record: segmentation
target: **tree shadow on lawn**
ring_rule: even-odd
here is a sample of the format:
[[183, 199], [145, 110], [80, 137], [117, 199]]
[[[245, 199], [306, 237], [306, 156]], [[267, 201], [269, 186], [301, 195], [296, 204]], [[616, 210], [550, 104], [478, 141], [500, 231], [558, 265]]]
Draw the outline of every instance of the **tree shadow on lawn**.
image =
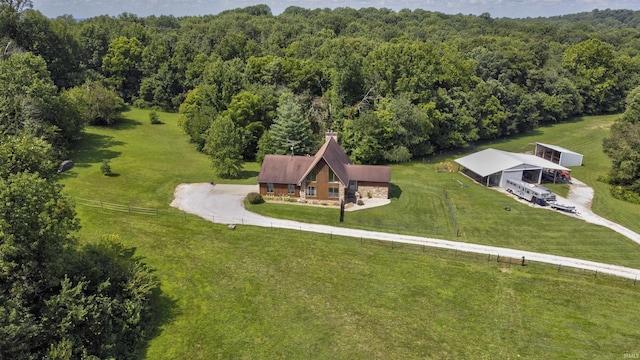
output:
[[259, 171], [243, 170], [237, 178], [238, 179], [248, 179], [253, 177], [257, 177], [259, 175]]
[[108, 126], [116, 130], [129, 130], [135, 128], [135, 127], [143, 125], [143, 123], [139, 121], [127, 118], [120, 118], [114, 125]]
[[399, 199], [402, 193], [402, 190], [397, 184], [391, 183], [389, 185], [389, 196], [390, 200], [392, 198]]
[[[148, 319], [143, 326], [145, 334], [144, 338], [137, 344], [135, 351], [135, 357], [139, 359], [147, 359], [146, 353], [148, 349], [150, 341], [161, 334], [163, 326], [172, 323], [180, 313], [177, 300], [164, 293], [161, 288], [161, 283], [157, 276], [154, 275], [157, 281], [156, 285], [151, 291], [148, 304], [149, 308]], [[137, 247], [123, 247], [118, 248], [121, 249], [120, 258], [135, 261], [143, 262], [144, 257], [136, 255]], [[157, 270], [151, 268], [152, 273]]]
[[147, 329], [148, 331], [146, 341], [139, 345], [136, 358], [141, 359], [146, 359], [150, 341], [160, 335], [163, 330], [163, 326], [172, 323], [180, 313], [178, 305], [178, 301], [163, 293], [159, 285], [153, 292], [150, 298], [151, 316], [151, 320], [147, 325]]
[[115, 137], [104, 135], [85, 133], [82, 138], [74, 148], [70, 156], [76, 166], [83, 167], [87, 167], [93, 164], [100, 163], [105, 160], [109, 160], [117, 157], [122, 153], [117, 151], [109, 150], [110, 147], [121, 146], [125, 144], [124, 142], [114, 140]]

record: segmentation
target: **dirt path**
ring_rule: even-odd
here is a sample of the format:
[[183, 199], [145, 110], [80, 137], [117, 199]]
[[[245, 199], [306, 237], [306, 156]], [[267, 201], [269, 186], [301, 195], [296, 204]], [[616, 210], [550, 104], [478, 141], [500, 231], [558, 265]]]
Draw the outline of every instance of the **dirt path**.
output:
[[636, 269], [578, 259], [519, 250], [430, 238], [387, 233], [311, 224], [294, 221], [270, 218], [247, 211], [243, 205], [243, 200], [247, 193], [258, 190], [256, 185], [213, 185], [206, 183], [198, 184], [181, 184], [175, 189], [174, 200], [170, 205], [188, 213], [197, 215], [212, 222], [226, 224], [241, 224], [265, 227], [273, 227], [350, 237], [371, 239], [428, 246], [490, 255], [517, 258], [524, 258], [529, 261], [534, 261], [594, 271], [632, 279], [640, 278], [640, 269]]

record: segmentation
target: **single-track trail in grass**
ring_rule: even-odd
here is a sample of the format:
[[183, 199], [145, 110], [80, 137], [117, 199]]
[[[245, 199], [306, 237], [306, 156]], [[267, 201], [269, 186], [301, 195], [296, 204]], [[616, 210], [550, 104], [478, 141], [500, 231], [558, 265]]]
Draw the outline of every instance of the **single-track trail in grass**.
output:
[[[233, 185], [202, 183], [182, 184], [176, 188], [171, 206], [191, 214], [197, 215], [209, 221], [224, 224], [237, 224], [290, 229], [341, 236], [420, 245], [483, 254], [514, 258], [524, 258], [528, 261], [534, 261], [594, 271], [632, 279], [640, 278], [640, 270], [626, 267], [579, 259], [520, 250], [432, 238], [371, 231], [307, 223], [296, 221], [271, 218], [248, 211], [244, 208], [243, 201], [247, 193], [258, 190], [256, 185]], [[585, 208], [580, 208], [577, 216], [584, 216], [585, 221], [603, 219]], [[605, 219], [604, 226], [615, 224]], [[640, 239], [639, 235], [625, 228], [629, 232], [635, 234], [636, 239]]]

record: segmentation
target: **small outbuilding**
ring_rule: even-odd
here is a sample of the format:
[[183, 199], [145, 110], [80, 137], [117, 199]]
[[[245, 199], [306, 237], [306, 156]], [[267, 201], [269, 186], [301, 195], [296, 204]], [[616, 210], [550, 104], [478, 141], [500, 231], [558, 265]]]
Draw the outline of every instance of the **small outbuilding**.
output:
[[541, 143], [537, 141], [535, 151], [535, 155], [539, 157], [557, 164], [564, 166], [581, 166], [583, 159], [583, 155], [559, 146]]
[[458, 169], [468, 176], [486, 186], [491, 186], [506, 187], [506, 179], [511, 179], [522, 180], [533, 183], [542, 183], [543, 175], [546, 177], [550, 176], [553, 181], [560, 176], [568, 176], [570, 169], [560, 165], [536, 156], [528, 154], [513, 153], [495, 149], [486, 149], [455, 160], [453, 160], [465, 169]]

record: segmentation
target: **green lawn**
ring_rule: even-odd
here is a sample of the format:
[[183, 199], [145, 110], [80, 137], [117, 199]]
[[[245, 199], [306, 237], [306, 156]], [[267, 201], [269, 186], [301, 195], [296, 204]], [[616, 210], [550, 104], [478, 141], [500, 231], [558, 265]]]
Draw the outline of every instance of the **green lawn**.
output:
[[595, 191], [595, 196], [592, 207], [595, 212], [611, 220], [619, 223], [635, 231], [640, 233], [640, 223], [637, 219], [640, 215], [640, 206], [619, 200], [610, 196], [609, 185], [598, 180], [600, 176], [604, 175], [609, 171], [611, 162], [602, 150], [602, 139], [608, 135], [611, 124], [620, 115], [608, 115], [582, 118], [575, 121], [538, 129], [535, 134], [493, 144], [494, 147], [508, 151], [533, 152], [535, 148], [535, 142], [540, 141], [559, 145], [585, 155], [583, 166], [572, 168], [572, 176], [590, 185]]
[[[149, 125], [147, 111], [135, 110], [126, 114], [129, 119], [116, 129], [88, 128], [86, 138], [72, 157], [77, 166], [61, 178], [67, 192], [74, 197], [161, 209], [159, 216], [137, 215], [101, 210], [80, 205], [77, 210], [83, 226], [79, 238], [86, 243], [106, 234], [116, 234], [155, 270], [161, 282], [164, 301], [157, 310], [160, 332], [147, 344], [146, 359], [273, 358], [359, 359], [460, 358], [621, 358], [626, 353], [640, 353], [640, 313], [634, 310], [640, 286], [631, 281], [534, 263], [524, 267], [499, 264], [489, 257], [405, 245], [391, 244], [282, 230], [239, 226], [235, 231], [168, 208], [175, 186], [182, 182], [216, 181], [205, 155], [196, 153], [176, 125], [176, 115], [159, 113], [164, 125]], [[382, 230], [441, 235], [447, 238], [571, 254], [637, 267], [638, 247], [608, 231], [549, 211], [535, 211], [457, 175], [434, 172], [436, 160], [393, 167], [394, 196], [391, 206], [346, 214], [346, 225], [369, 227], [374, 220]], [[337, 223], [337, 210], [296, 207], [298, 212], [312, 212], [319, 222]], [[459, 238], [455, 237], [442, 189], [448, 189], [462, 232]], [[241, 183], [255, 183], [258, 166], [250, 163]], [[103, 159], [111, 159], [113, 177], [103, 177], [98, 169]], [[286, 207], [273, 205], [264, 208], [287, 215]], [[543, 140], [576, 150], [569, 144]], [[455, 180], [469, 185], [462, 189]], [[513, 210], [504, 212], [505, 203]]]
[[[76, 148], [80, 149], [72, 155], [76, 167], [63, 174], [63, 181], [76, 197], [143, 207], [167, 208], [173, 197], [173, 192], [177, 184], [185, 182], [200, 182], [221, 181], [214, 174], [206, 155], [196, 152], [193, 144], [188, 143], [177, 125], [178, 114], [159, 113], [162, 124], [153, 125], [149, 123], [147, 111], [134, 109], [125, 114], [127, 119], [115, 127], [89, 127], [84, 138]], [[260, 166], [252, 162], [245, 166], [242, 178], [231, 182], [249, 184], [255, 184]], [[113, 175], [105, 178], [99, 170], [102, 160], [110, 160]]]
[[[584, 166], [573, 168], [572, 175], [595, 188], [594, 210], [601, 215], [640, 232], [640, 206], [619, 201], [610, 196], [607, 186], [596, 179], [607, 171], [609, 166], [608, 158], [602, 153], [602, 139], [608, 132], [608, 127], [615, 117], [610, 116], [588, 118], [538, 129], [532, 134], [513, 139], [484, 144], [480, 147], [432, 158], [427, 161], [393, 166], [391, 179], [395, 190], [391, 205], [345, 214], [345, 223], [339, 224], [337, 210], [311, 208], [302, 210], [299, 206], [280, 204], [252, 205], [249, 209], [270, 216], [342, 226], [446, 238], [461, 241], [521, 249], [611, 263], [638, 268], [640, 264], [640, 246], [625, 237], [606, 228], [590, 224], [557, 212], [529, 207], [493, 190], [480, 186], [459, 173], [435, 172], [439, 164], [481, 149], [491, 147], [517, 152], [533, 152], [537, 141], [560, 145], [584, 154]], [[445, 188], [448, 192], [460, 230], [460, 237], [457, 236], [443, 194]], [[559, 184], [548, 186], [562, 195], [566, 195], [569, 186]], [[505, 207], [509, 207], [512, 211], [504, 211]]]

